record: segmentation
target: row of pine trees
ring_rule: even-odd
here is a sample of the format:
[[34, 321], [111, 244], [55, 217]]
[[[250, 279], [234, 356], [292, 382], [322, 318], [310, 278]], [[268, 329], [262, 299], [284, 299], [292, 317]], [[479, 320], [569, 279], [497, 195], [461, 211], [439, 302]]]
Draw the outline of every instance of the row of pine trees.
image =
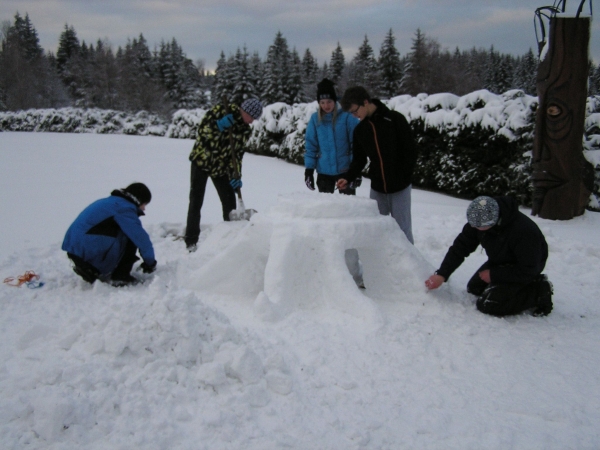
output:
[[[317, 83], [326, 76], [334, 81], [340, 94], [351, 85], [364, 85], [374, 97], [389, 98], [403, 94], [451, 92], [459, 96], [482, 88], [500, 94], [510, 89], [520, 89], [535, 96], [536, 86], [537, 58], [531, 50], [519, 57], [500, 53], [493, 48], [449, 51], [419, 29], [415, 32], [410, 52], [402, 57], [396, 48], [393, 30], [387, 33], [377, 56], [366, 35], [356, 55], [348, 61], [339, 42], [328, 60], [320, 64], [308, 48], [301, 57], [295, 48], [290, 49], [282, 33], [278, 31], [263, 60], [255, 50], [251, 55], [246, 46], [227, 56], [222, 51], [214, 75], [204, 70], [203, 61], [192, 62], [174, 38], [169, 42], [162, 42], [151, 51], [142, 34], [114, 52], [106, 41], [98, 40], [95, 45], [80, 42], [73, 27], [66, 25], [60, 36], [56, 53], [45, 53], [39, 43], [38, 34], [28, 16], [23, 17], [16, 13], [13, 23], [4, 23], [1, 30], [0, 67], [0, 110], [15, 110], [69, 106], [90, 107], [135, 112], [143, 110], [167, 116], [176, 110], [206, 107], [221, 100], [224, 96], [233, 101], [240, 102], [247, 98], [259, 98], [266, 104], [281, 102], [290, 104], [314, 101]], [[590, 94], [600, 94], [600, 69], [590, 62]]]
[[251, 56], [245, 47], [227, 58], [223, 52], [217, 64], [212, 92], [218, 99], [224, 95], [239, 101], [249, 97], [257, 97], [268, 104], [280, 101], [290, 104], [315, 100], [316, 84], [325, 76], [335, 83], [340, 93], [350, 86], [363, 85], [373, 97], [388, 98], [403, 94], [416, 95], [420, 93], [432, 94], [442, 92], [451, 92], [459, 96], [480, 89], [487, 89], [495, 93], [502, 93], [510, 89], [521, 89], [534, 96], [536, 88], [537, 59], [531, 50], [521, 57], [500, 54], [492, 48], [488, 50], [474, 48], [468, 51], [461, 51], [457, 48], [453, 53], [443, 49], [436, 40], [427, 36], [419, 29], [415, 32], [410, 52], [402, 58], [396, 47], [392, 29], [386, 34], [377, 57], [366, 35], [356, 55], [348, 62], [340, 44], [333, 50], [330, 60], [320, 66], [310, 50], [306, 49], [302, 58], [294, 47], [291, 51], [281, 32], [278, 32], [263, 62], [256, 51]]

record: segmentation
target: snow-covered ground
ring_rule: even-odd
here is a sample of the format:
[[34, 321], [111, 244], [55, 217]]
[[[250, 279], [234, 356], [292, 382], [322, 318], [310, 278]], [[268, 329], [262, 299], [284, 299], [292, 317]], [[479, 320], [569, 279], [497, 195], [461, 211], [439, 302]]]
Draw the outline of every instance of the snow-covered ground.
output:
[[[480, 314], [463, 286], [485, 257], [477, 250], [438, 293], [426, 293], [422, 281], [435, 268], [464, 223], [467, 201], [418, 190], [413, 191], [414, 248], [408, 244], [391, 219], [379, 216], [368, 198], [368, 179], [355, 198], [309, 192], [303, 184], [303, 168], [269, 158], [245, 155], [243, 196], [247, 207], [260, 211], [250, 222], [222, 223], [218, 199], [210, 182], [203, 213], [201, 241], [197, 252], [190, 255], [174, 236], [182, 233], [187, 209], [190, 140], [114, 135], [82, 135], [0, 132], [0, 275], [2, 279], [35, 270], [46, 285], [38, 289], [0, 286], [0, 448], [63, 449], [555, 449], [595, 449], [600, 445], [600, 305], [597, 298], [600, 287], [600, 214], [590, 213], [565, 223], [534, 218], [548, 238], [551, 253], [546, 271], [555, 287], [555, 309], [547, 318], [524, 315], [500, 320]], [[142, 221], [154, 241], [159, 267], [142, 286], [123, 288], [86, 284], [73, 273], [60, 244], [68, 226], [85, 205], [137, 180], [147, 183], [154, 195]], [[344, 264], [344, 248], [357, 247], [363, 266], [367, 290], [359, 292]]]

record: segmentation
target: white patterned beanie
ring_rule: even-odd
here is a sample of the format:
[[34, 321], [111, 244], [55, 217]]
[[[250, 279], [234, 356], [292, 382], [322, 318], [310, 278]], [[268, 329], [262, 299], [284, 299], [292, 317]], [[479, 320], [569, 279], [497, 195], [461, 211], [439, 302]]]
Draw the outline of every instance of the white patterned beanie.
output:
[[471, 202], [467, 209], [467, 219], [470, 225], [474, 227], [489, 227], [493, 226], [498, 222], [499, 216], [499, 206], [496, 200], [488, 196], [479, 196]]

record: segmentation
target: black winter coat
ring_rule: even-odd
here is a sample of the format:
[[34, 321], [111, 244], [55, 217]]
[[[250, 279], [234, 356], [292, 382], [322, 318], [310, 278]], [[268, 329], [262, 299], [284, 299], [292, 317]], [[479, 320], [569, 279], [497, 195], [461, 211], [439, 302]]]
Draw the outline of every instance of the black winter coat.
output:
[[448, 280], [449, 276], [460, 266], [466, 257], [476, 250], [479, 244], [485, 249], [488, 259], [491, 283], [495, 284], [516, 283], [527, 283], [533, 281], [544, 269], [548, 255], [548, 247], [544, 236], [536, 223], [519, 211], [517, 201], [510, 197], [494, 197], [500, 206], [499, 220], [497, 224], [487, 231], [480, 231], [472, 227], [467, 223], [448, 251], [440, 267], [436, 273]]
[[359, 177], [369, 158], [370, 162], [368, 175], [371, 180], [371, 188], [378, 192], [385, 193], [393, 193], [401, 191], [411, 184], [417, 157], [416, 147], [408, 121], [401, 113], [391, 110], [376, 98], [371, 101], [378, 107], [373, 115], [364, 119], [356, 126], [353, 137], [353, 159], [346, 177], [349, 181]]

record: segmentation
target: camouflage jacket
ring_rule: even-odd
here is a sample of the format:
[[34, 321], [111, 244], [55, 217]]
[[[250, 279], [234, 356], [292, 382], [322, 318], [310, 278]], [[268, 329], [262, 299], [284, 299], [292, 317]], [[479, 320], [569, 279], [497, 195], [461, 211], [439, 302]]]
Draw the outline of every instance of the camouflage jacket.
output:
[[250, 125], [245, 124], [242, 118], [239, 106], [232, 103], [229, 108], [234, 118], [234, 124], [229, 128], [220, 132], [216, 122], [227, 114], [224, 105], [218, 104], [208, 111], [198, 126], [197, 135], [192, 151], [189, 157], [190, 161], [194, 161], [198, 166], [212, 177], [228, 176], [232, 177], [235, 171], [232, 163], [229, 133], [231, 129], [233, 137], [233, 143], [238, 166], [238, 171], [241, 175], [241, 165], [243, 156], [245, 152], [245, 145], [251, 133]]

